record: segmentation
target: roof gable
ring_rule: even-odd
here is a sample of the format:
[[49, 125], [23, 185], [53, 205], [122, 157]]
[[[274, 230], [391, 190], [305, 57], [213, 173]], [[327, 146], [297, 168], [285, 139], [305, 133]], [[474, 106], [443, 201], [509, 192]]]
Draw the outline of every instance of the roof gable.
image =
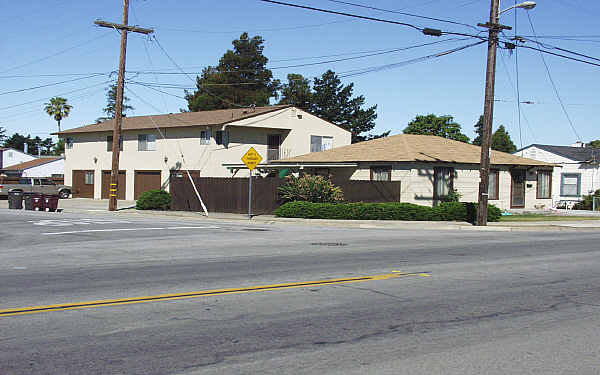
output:
[[63, 159], [63, 157], [53, 157], [49, 158], [43, 157], [45, 158], [39, 158], [4, 168], [3, 170], [10, 171], [19, 171], [24, 170], [57, 161]]
[[583, 162], [594, 160], [600, 160], [600, 149], [588, 147], [555, 146], [551, 145], [533, 144], [525, 148], [533, 147], [564, 157], [571, 160]]

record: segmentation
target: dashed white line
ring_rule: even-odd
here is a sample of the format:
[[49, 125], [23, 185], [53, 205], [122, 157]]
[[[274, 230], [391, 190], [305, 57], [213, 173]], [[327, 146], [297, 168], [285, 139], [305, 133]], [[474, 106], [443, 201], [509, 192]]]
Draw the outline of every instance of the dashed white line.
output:
[[219, 227], [215, 226], [188, 227], [162, 227], [140, 228], [124, 228], [102, 229], [81, 230], [77, 231], [51, 232], [43, 233], [41, 234], [45, 235], [53, 235], [74, 234], [83, 233], [106, 232], [129, 231], [137, 231], [160, 230], [170, 230], [193, 229], [219, 229]]

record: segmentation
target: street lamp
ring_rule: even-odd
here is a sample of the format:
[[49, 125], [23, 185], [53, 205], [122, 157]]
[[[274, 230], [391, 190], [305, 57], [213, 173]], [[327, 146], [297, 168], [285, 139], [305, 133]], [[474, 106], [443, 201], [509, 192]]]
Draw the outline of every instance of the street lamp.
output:
[[526, 10], [530, 10], [534, 8], [535, 8], [536, 4], [537, 6], [536, 2], [532, 1], [526, 1], [519, 4], [514, 5], [510, 7], [499, 12], [499, 15], [501, 15], [506, 12], [513, 9], [517, 8], [521, 8]]
[[499, 24], [500, 15], [512, 9], [521, 8], [528, 10], [533, 9], [537, 4], [533, 1], [526, 1], [512, 6], [504, 10], [499, 11], [500, 0], [491, 0], [490, 21], [485, 24], [480, 24], [477, 26], [486, 27], [489, 31], [485, 94], [484, 113], [484, 122], [481, 146], [480, 171], [480, 176], [477, 223], [478, 226], [487, 226], [488, 202], [489, 174], [490, 166], [490, 150], [493, 118], [496, 64], [496, 57], [498, 42], [498, 33], [505, 29], [510, 30], [510, 27]]

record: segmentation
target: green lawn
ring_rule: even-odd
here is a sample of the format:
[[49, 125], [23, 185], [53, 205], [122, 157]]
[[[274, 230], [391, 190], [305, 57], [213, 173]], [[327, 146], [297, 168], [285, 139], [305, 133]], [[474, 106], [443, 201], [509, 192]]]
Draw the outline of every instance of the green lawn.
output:
[[502, 216], [500, 221], [503, 222], [533, 221], [569, 221], [592, 220], [600, 220], [600, 217], [580, 216], [563, 216], [553, 215], [531, 214], [523, 214], [519, 215]]

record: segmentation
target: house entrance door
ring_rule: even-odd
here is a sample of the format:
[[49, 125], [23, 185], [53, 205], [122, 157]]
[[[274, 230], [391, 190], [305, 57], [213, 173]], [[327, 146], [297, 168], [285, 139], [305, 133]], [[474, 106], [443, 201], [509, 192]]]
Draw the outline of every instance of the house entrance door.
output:
[[524, 170], [511, 170], [511, 181], [512, 179], [511, 188], [511, 208], [525, 208], [525, 197], [526, 177], [525, 179], [526, 171]]

